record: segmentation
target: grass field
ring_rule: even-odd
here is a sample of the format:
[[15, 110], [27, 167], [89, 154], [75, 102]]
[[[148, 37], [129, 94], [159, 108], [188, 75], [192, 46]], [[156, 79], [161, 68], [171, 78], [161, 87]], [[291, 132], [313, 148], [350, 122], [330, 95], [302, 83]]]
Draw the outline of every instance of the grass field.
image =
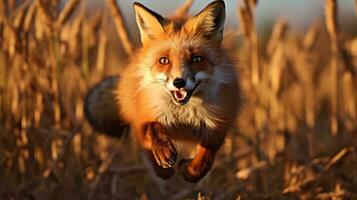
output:
[[[357, 36], [340, 29], [338, 22], [338, 0], [325, 0], [325, 21], [313, 23], [306, 33], [291, 32], [286, 21], [276, 21], [268, 39], [259, 38], [255, 22], [255, 12], [258, 1], [246, 0], [237, 10], [237, 19], [240, 23], [239, 30], [231, 30], [227, 37], [232, 49], [231, 53], [239, 58], [239, 68], [244, 96], [244, 104], [236, 128], [232, 130], [209, 175], [197, 184], [186, 183], [178, 175], [165, 182], [151, 176], [146, 169], [137, 146], [130, 135], [117, 139], [96, 133], [85, 120], [83, 112], [83, 99], [88, 89], [107, 75], [119, 74], [125, 66], [126, 59], [134, 54], [138, 38], [127, 32], [125, 20], [121, 17], [120, 6], [113, 0], [103, 2], [104, 8], [90, 8], [85, 1], [69, 0], [62, 8], [57, 0], [44, 0], [24, 1], [6, 0], [0, 2], [0, 199], [221, 199], [357, 199]], [[173, 14], [185, 16], [193, 1], [188, 1]]]

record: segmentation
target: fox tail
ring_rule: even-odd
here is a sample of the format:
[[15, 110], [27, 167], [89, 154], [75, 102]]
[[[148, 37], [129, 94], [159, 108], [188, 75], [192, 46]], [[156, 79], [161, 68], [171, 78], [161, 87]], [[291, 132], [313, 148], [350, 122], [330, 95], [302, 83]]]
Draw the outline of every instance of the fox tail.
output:
[[119, 76], [109, 76], [104, 79], [90, 89], [85, 98], [84, 107], [84, 112], [86, 117], [90, 124], [96, 131], [107, 134], [114, 137], [119, 137], [128, 130], [129, 126], [123, 122], [120, 118], [119, 111], [120, 110], [118, 106], [117, 99], [115, 92], [117, 87], [118, 82], [120, 78]]

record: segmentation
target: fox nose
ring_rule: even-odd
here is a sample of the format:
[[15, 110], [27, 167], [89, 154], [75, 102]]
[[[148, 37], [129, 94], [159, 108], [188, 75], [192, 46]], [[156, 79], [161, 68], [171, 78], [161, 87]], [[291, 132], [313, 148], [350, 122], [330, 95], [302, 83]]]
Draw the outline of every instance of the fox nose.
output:
[[179, 89], [185, 87], [186, 83], [185, 79], [181, 78], [175, 78], [173, 82], [173, 85], [177, 88]]

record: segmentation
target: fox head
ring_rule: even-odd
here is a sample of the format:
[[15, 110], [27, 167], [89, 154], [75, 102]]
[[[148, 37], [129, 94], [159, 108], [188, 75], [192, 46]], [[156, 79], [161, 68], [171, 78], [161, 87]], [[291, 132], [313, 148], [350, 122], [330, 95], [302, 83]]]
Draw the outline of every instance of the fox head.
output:
[[152, 86], [153, 89], [159, 89], [168, 94], [176, 105], [183, 105], [188, 103], [193, 96], [203, 96], [208, 93], [214, 96], [219, 84], [229, 81], [225, 68], [226, 61], [222, 45], [223, 33], [225, 18], [225, 5], [223, 0], [216, 0], [209, 4], [199, 13], [195, 16], [188, 18], [184, 18], [177, 20], [165, 18], [139, 3], [134, 3], [134, 8], [136, 15], [136, 21], [139, 28], [142, 45], [140, 57], [136, 57], [141, 64], [141, 71], [143, 75], [143, 87]]

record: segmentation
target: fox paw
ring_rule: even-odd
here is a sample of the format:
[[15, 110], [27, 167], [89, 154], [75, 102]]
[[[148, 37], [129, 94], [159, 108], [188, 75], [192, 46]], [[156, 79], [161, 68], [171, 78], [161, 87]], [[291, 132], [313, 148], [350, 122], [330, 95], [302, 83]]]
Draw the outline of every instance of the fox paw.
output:
[[161, 168], [157, 170], [155, 170], [157, 176], [161, 178], [166, 180], [167, 179], [171, 178], [174, 174], [175, 172], [174, 168], [170, 167], [171, 168]]
[[181, 160], [178, 165], [179, 167], [181, 176], [183, 177], [185, 181], [193, 183], [197, 183], [199, 181], [206, 175], [210, 168], [209, 166], [205, 166], [201, 167], [189, 165], [191, 160], [184, 159], [186, 160]]
[[165, 136], [160, 136], [162, 137], [158, 138], [154, 141], [153, 140], [152, 148], [152, 152], [157, 163], [157, 164], [163, 168], [172, 168], [176, 161], [177, 157], [177, 153], [176, 149], [171, 141]]

